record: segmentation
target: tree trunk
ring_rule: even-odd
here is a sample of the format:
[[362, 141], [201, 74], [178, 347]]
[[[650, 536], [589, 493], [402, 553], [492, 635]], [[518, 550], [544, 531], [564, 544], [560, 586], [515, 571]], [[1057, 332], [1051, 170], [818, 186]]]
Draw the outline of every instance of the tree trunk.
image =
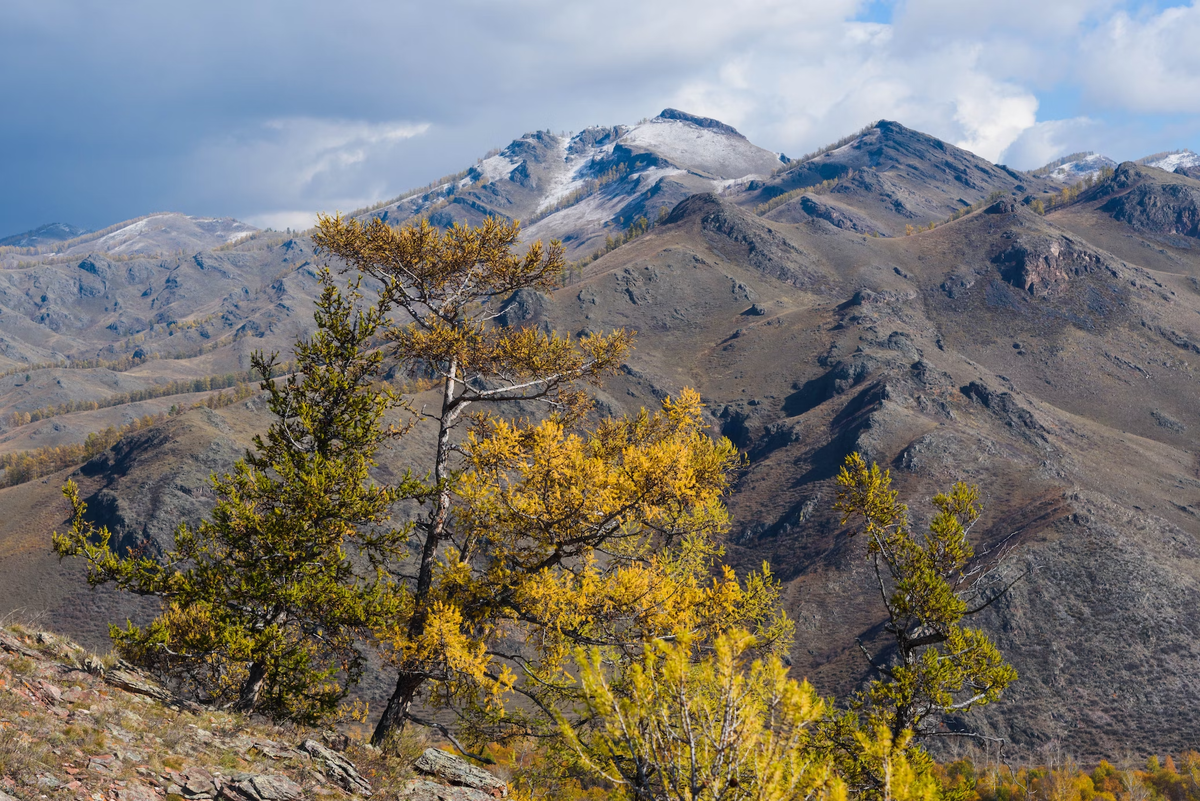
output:
[[402, 727], [418, 690], [424, 681], [424, 677], [416, 672], [401, 668], [395, 689], [372, 735], [371, 743], [377, 747], [381, 746], [391, 733]]
[[256, 708], [266, 675], [266, 667], [258, 662], [253, 662], [247, 677], [240, 690], [238, 700], [234, 706], [235, 710], [241, 712], [251, 712]]
[[[439, 487], [436, 503], [430, 514], [414, 594], [414, 611], [407, 628], [407, 636], [410, 641], [422, 635], [427, 621], [427, 601], [432, 586], [437, 550], [445, 533], [451, 502], [451, 492], [446, 483], [450, 479], [451, 429], [463, 407], [455, 395], [457, 365], [453, 359], [449, 367], [440, 418], [433, 476]], [[400, 668], [395, 689], [374, 731], [371, 741], [376, 746], [381, 745], [391, 733], [402, 726], [420, 687], [425, 682], [425, 674], [412, 665]]]

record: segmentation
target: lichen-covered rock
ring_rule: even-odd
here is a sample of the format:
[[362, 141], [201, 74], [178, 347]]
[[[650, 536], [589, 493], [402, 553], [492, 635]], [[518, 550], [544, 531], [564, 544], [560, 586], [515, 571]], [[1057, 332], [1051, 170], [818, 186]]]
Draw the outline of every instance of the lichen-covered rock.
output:
[[483, 791], [489, 796], [495, 798], [506, 798], [508, 791], [507, 784], [488, 772], [472, 765], [461, 758], [436, 748], [427, 748], [413, 765], [420, 772], [431, 775], [455, 785], [472, 788]]
[[303, 790], [300, 786], [286, 777], [269, 775], [255, 775], [242, 777], [229, 783], [221, 782], [218, 798], [226, 801], [301, 801], [305, 798]]
[[412, 779], [403, 786], [398, 795], [398, 801], [491, 801], [493, 796], [482, 790], [459, 786], [450, 786], [423, 779]]
[[352, 763], [343, 756], [312, 739], [307, 739], [301, 745], [301, 749], [312, 757], [326, 777], [348, 792], [364, 795], [370, 795], [372, 789], [370, 783], [360, 774]]

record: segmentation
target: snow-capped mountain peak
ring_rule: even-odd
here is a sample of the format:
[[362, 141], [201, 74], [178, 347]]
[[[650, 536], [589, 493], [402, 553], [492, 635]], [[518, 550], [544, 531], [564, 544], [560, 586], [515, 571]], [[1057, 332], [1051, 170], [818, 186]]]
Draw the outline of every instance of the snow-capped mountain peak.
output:
[[547, 131], [528, 133], [459, 175], [356, 215], [361, 218], [378, 217], [394, 225], [419, 214], [427, 216], [433, 224], [474, 223], [491, 214], [526, 221], [530, 238], [563, 238], [573, 255], [582, 255], [613, 230], [621, 230], [639, 217], [654, 219], [661, 209], [699, 191], [720, 191], [732, 184], [770, 176], [782, 163], [780, 155], [756, 146], [736, 130], [723, 122], [668, 108], [658, 116], [632, 126], [590, 127], [570, 137]]

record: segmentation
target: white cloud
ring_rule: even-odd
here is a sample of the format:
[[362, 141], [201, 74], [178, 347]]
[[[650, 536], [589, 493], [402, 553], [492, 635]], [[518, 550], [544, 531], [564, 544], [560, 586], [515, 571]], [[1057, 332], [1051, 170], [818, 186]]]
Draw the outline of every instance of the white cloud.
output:
[[1016, 86], [999, 82], [979, 73], [967, 75], [954, 99], [954, 120], [961, 126], [962, 138], [956, 143], [964, 148], [994, 161], [1025, 131], [1035, 125], [1038, 102], [1031, 93]]
[[1089, 35], [1079, 48], [1080, 63], [1077, 75], [1094, 103], [1139, 112], [1200, 114], [1200, 6], [1194, 3], [1190, 6], [1167, 8], [1156, 14], [1145, 16], [1133, 16], [1120, 11]]
[[251, 196], [258, 208], [245, 215], [248, 222], [263, 228], [307, 228], [315, 216], [314, 212], [293, 210], [300, 206], [326, 211], [348, 211], [396, 194], [389, 169], [402, 154], [403, 144], [429, 133], [431, 124], [394, 121], [379, 123], [350, 120], [327, 120], [298, 117], [275, 119], [233, 135], [203, 143], [192, 158], [186, 177], [200, 190], [216, 193], [223, 185], [236, 184], [243, 195]]
[[785, 46], [770, 51], [761, 47], [729, 55], [712, 76], [687, 82], [673, 99], [687, 109], [716, 116], [746, 128], [745, 132], [762, 144], [796, 154], [814, 148], [880, 118], [893, 119], [935, 135], [995, 160], [1023, 131], [1036, 123], [1037, 99], [1027, 88], [991, 77], [981, 59], [980, 46], [949, 43], [914, 54], [899, 54], [892, 26], [845, 22], [832, 28], [825, 43], [800, 50]]
[[318, 212], [314, 211], [277, 211], [268, 213], [249, 215], [244, 221], [253, 226], [264, 229], [270, 228], [279, 231], [290, 229], [297, 231], [307, 230], [315, 225]]
[[1005, 163], [1018, 169], [1034, 169], [1046, 164], [1067, 153], [1097, 149], [1092, 139], [1099, 133], [1100, 123], [1087, 117], [1078, 117], [1070, 119], [1040, 122], [1026, 129], [1003, 153], [1001, 159]]

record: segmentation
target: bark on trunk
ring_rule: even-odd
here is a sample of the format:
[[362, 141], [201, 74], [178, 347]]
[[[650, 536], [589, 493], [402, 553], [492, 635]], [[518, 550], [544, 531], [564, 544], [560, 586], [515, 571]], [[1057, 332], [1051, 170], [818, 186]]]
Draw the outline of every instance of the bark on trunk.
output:
[[265, 681], [266, 669], [261, 663], [253, 662], [250, 668], [249, 675], [241, 687], [238, 700], [233, 708], [238, 712], [251, 712], [256, 708], [263, 685]]
[[[462, 400], [455, 397], [457, 368], [456, 360], [452, 360], [448, 370], [448, 376], [444, 390], [433, 474], [439, 488], [436, 504], [430, 515], [414, 593], [415, 610], [407, 628], [407, 636], [411, 640], [423, 635], [428, 616], [427, 601], [432, 586], [437, 550], [444, 536], [451, 504], [451, 494], [446, 482], [450, 479], [451, 429], [463, 408]], [[374, 731], [371, 741], [376, 746], [381, 745], [391, 733], [403, 725], [418, 691], [425, 680], [425, 674], [411, 667], [401, 667], [395, 689]]]
[[372, 735], [371, 743], [377, 747], [381, 746], [391, 733], [402, 727], [418, 690], [423, 682], [424, 677], [402, 669], [398, 678], [396, 687]]

